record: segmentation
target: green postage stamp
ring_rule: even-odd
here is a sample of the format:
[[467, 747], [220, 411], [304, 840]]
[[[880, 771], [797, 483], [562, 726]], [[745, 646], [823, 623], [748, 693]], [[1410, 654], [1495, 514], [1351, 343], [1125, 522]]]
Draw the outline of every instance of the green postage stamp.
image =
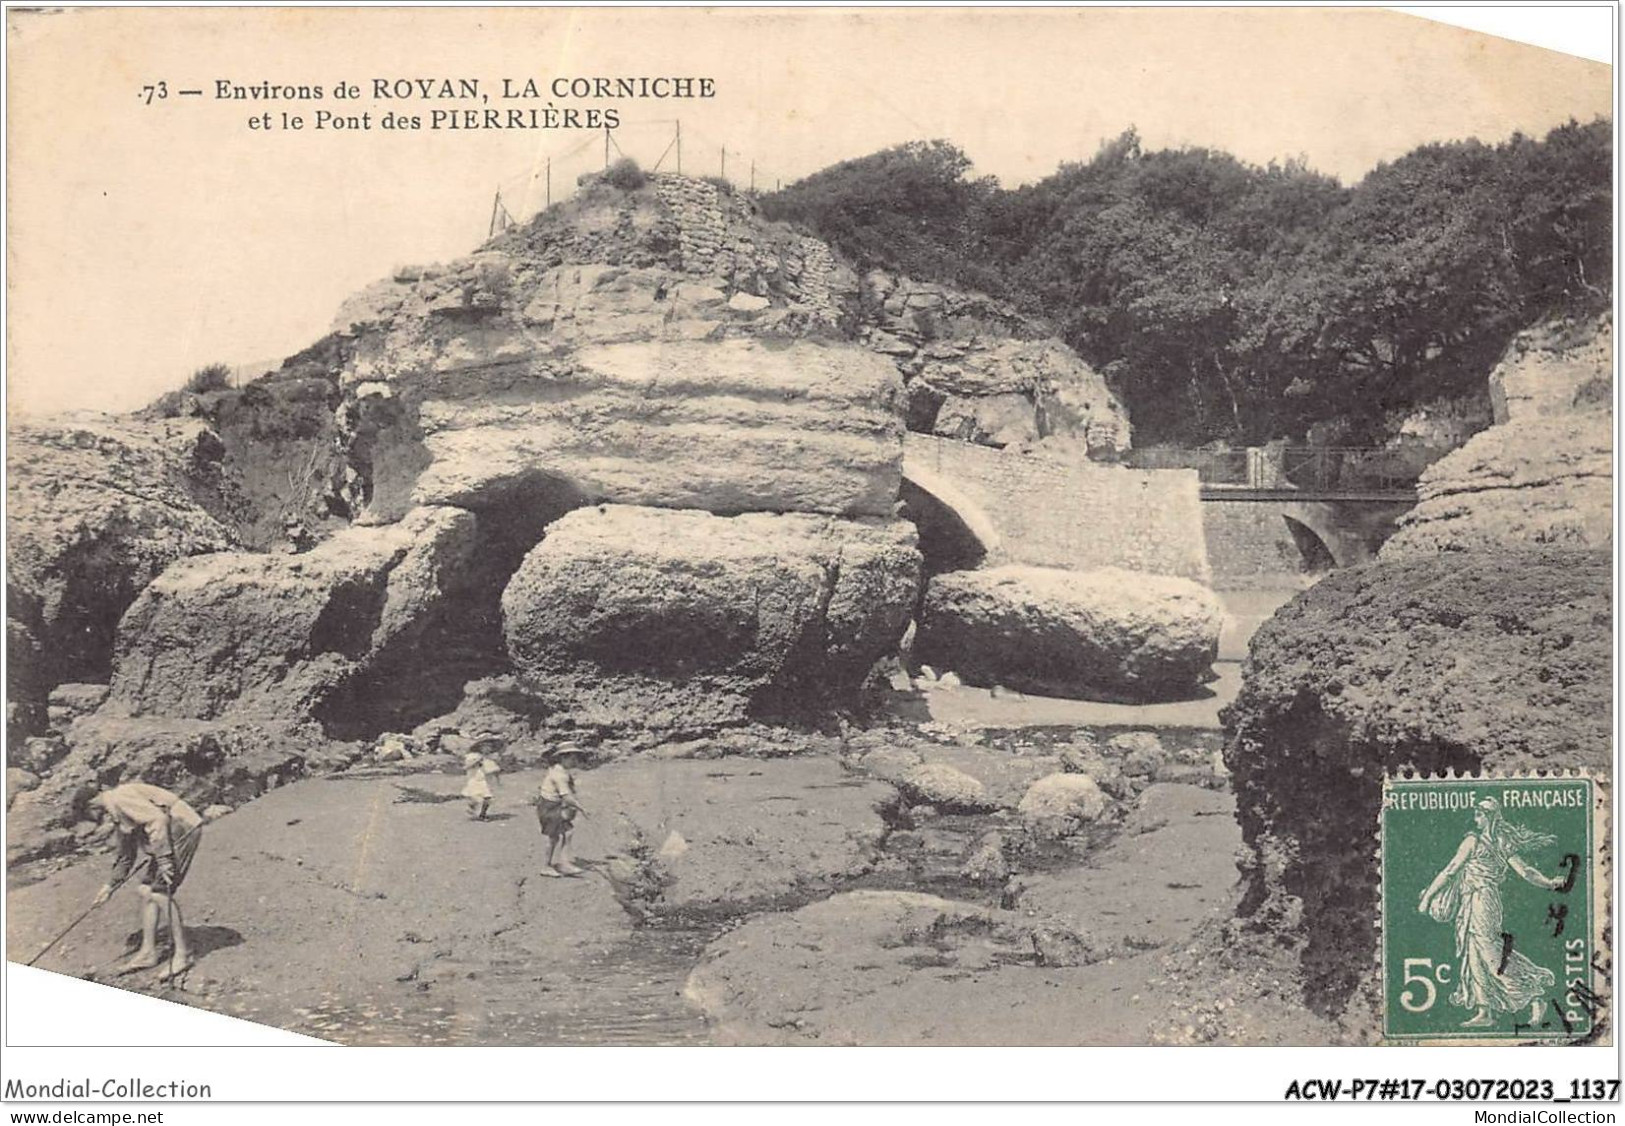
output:
[[1602, 994], [1607, 988], [1610, 953], [1601, 949], [1607, 882], [1597, 849], [1605, 839], [1602, 790], [1590, 776], [1393, 778], [1386, 780], [1380, 824], [1384, 1039], [1397, 1043], [1500, 1043], [1530, 1041], [1591, 1041], [1610, 1024]]

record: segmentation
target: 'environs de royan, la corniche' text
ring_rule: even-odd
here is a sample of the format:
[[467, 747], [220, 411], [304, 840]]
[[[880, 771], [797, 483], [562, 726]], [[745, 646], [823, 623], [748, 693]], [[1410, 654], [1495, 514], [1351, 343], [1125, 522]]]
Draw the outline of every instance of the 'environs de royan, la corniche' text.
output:
[[450, 77], [373, 77], [364, 84], [342, 82], [329, 86], [312, 83], [283, 83], [266, 80], [245, 84], [222, 78], [214, 81], [215, 99], [254, 101], [313, 101], [331, 98], [371, 98], [375, 100], [438, 100], [472, 101], [544, 99], [638, 100], [707, 99], [716, 97], [716, 80], [706, 77], [644, 77], [560, 76], [549, 79], [531, 78], [500, 78], [494, 88], [478, 78]]

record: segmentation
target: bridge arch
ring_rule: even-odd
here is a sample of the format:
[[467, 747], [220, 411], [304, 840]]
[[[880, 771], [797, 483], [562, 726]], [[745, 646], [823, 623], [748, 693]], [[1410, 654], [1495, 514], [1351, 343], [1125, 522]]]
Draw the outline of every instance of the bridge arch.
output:
[[1307, 523], [1283, 512], [1282, 517], [1302, 557], [1303, 569], [1306, 573], [1315, 574], [1331, 570], [1339, 566], [1339, 561], [1322, 535]]
[[1244, 585], [1272, 575], [1314, 575], [1371, 561], [1394, 530], [1401, 515], [1411, 507], [1412, 501], [1380, 499], [1301, 499], [1258, 491], [1212, 489], [1204, 492], [1202, 504], [1207, 554], [1217, 582]]
[[919, 531], [927, 574], [974, 568], [998, 553], [1001, 537], [991, 520], [979, 505], [962, 491], [933, 470], [904, 463], [901, 497]]

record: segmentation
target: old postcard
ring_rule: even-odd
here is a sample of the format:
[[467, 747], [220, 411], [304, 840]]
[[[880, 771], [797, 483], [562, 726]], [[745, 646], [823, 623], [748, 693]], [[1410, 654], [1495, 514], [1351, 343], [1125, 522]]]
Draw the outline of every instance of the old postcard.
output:
[[[1612, 602], [1614, 133], [1611, 66], [1379, 8], [1058, 9], [8, 9], [6, 972], [39, 971], [312, 1040], [366, 1046], [1299, 1046], [1434, 1042], [1612, 1044]], [[1594, 1098], [1577, 1071], [1542, 1073], [1531, 1098]]]

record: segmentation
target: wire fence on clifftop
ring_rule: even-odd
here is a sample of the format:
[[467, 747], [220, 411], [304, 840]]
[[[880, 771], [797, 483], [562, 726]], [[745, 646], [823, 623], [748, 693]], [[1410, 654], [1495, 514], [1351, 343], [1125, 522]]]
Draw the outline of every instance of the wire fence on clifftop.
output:
[[603, 172], [622, 157], [633, 160], [646, 174], [673, 173], [724, 180], [738, 190], [753, 193], [777, 191], [786, 181], [781, 174], [746, 151], [717, 139], [676, 119], [657, 119], [595, 131], [540, 149], [530, 168], [499, 181], [483, 215], [487, 235], [521, 222], [574, 194], [582, 177]]

